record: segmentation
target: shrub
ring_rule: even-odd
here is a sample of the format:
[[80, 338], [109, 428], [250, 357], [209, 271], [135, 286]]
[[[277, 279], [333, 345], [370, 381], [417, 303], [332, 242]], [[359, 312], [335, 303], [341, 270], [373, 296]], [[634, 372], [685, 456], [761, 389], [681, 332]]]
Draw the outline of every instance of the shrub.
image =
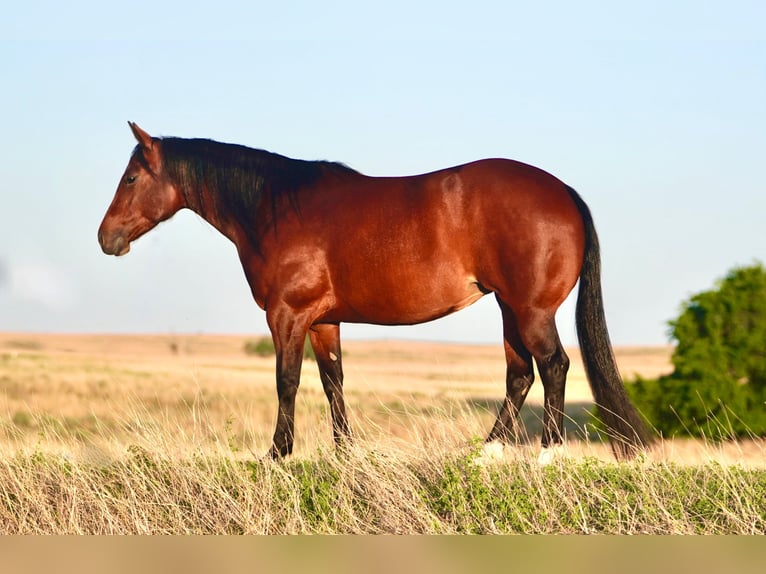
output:
[[[247, 340], [244, 345], [244, 352], [248, 355], [254, 355], [262, 357], [275, 356], [275, 350], [273, 341], [271, 337], [261, 337], [253, 340]], [[316, 360], [316, 358], [308, 337], [307, 337], [304, 344], [304, 358], [308, 358], [312, 360]]]
[[749, 267], [735, 268], [711, 290], [694, 295], [683, 304], [680, 316], [669, 324], [671, 337], [678, 343], [671, 360], [675, 371], [656, 380], [639, 378], [627, 388], [637, 406], [658, 430], [667, 435], [707, 436], [711, 439], [753, 435], [766, 436], [766, 271], [760, 263]]

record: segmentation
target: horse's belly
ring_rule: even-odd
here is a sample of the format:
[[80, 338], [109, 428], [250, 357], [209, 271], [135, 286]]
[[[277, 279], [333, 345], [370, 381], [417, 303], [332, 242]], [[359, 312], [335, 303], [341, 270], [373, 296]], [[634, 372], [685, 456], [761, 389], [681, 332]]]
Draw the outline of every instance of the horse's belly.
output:
[[351, 289], [349, 295], [339, 297], [339, 309], [344, 316], [337, 319], [341, 321], [394, 325], [415, 324], [430, 321], [447, 315], [471, 305], [487, 293], [481, 289], [473, 277], [439, 281], [432, 279], [419, 281], [414, 277], [407, 281], [392, 284], [388, 281], [382, 281], [376, 285], [368, 282]]

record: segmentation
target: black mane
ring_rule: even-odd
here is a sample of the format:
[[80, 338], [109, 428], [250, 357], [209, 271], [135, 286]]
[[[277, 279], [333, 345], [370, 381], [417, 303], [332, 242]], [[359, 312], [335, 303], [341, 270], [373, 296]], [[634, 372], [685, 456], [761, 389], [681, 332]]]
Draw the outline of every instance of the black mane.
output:
[[234, 144], [226, 144], [207, 139], [188, 139], [168, 137], [160, 139], [162, 150], [164, 168], [171, 179], [185, 195], [188, 205], [197, 207], [201, 216], [205, 216], [202, 199], [203, 188], [220, 197], [220, 209], [237, 218], [250, 234], [254, 234], [256, 208], [264, 193], [269, 193], [272, 207], [279, 196], [286, 196], [293, 206], [295, 194], [298, 190], [313, 185], [325, 172], [357, 173], [343, 164], [324, 161], [309, 161], [292, 159], [278, 154]]

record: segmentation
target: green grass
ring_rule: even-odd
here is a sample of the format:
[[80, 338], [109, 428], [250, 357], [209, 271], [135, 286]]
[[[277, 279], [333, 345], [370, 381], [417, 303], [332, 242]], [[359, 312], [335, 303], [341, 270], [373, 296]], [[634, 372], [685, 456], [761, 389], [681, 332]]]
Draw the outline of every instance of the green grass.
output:
[[[192, 340], [178, 338], [178, 353], [168, 353], [167, 338], [115, 338], [108, 341], [54, 338], [16, 342], [0, 352], [0, 534], [124, 533], [128, 534], [447, 533], [765, 533], [765, 443], [759, 439], [721, 443], [664, 441], [639, 462], [615, 464], [589, 418], [590, 402], [568, 402], [565, 429], [571, 457], [544, 468], [537, 465], [541, 411], [539, 403], [527, 404], [520, 414], [528, 436], [488, 464], [481, 454], [481, 437], [493, 423], [503, 395], [464, 372], [483, 372], [486, 357], [463, 367], [464, 355], [439, 358], [459, 365], [447, 382], [434, 377], [421, 348], [376, 345], [353, 351], [346, 397], [356, 442], [339, 455], [333, 448], [328, 405], [314, 366], [306, 368], [296, 407], [296, 445], [293, 458], [277, 463], [260, 459], [270, 446], [276, 412], [273, 361], [243, 354], [243, 339]], [[394, 367], [382, 353], [401, 353], [415, 362]], [[501, 356], [496, 375], [502, 378]]]
[[344, 533], [587, 534], [763, 534], [766, 530], [766, 471], [710, 464], [683, 466], [641, 462], [617, 464], [590, 459], [566, 460], [544, 468], [531, 461], [516, 460], [483, 465], [477, 462], [478, 444], [459, 453], [409, 453], [352, 447], [342, 456], [320, 450], [312, 457], [275, 463], [267, 460], [241, 460], [226, 452], [175, 457], [134, 445], [124, 455], [105, 464], [89, 464], [42, 452], [21, 453], [0, 462], [0, 531], [4, 534], [56, 533], [173, 533], [224, 534]]

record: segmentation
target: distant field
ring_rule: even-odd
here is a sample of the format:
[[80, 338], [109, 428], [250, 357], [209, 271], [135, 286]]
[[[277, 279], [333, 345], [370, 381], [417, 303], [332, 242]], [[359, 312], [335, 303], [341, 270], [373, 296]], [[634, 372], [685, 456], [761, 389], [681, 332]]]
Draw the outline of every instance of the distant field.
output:
[[[740, 532], [762, 531], [766, 522], [766, 450], [762, 441], [710, 444], [694, 441], [663, 441], [636, 464], [616, 465], [590, 423], [592, 400], [577, 350], [568, 350], [572, 361], [567, 390], [566, 427], [569, 458], [553, 470], [543, 471], [534, 463], [538, 448], [543, 386], [536, 382], [521, 413], [530, 439], [504, 451], [487, 475], [480, 454], [481, 440], [491, 427], [505, 389], [502, 347], [382, 341], [344, 343], [345, 388], [356, 445], [343, 457], [335, 458], [327, 405], [313, 361], [305, 361], [296, 412], [296, 450], [291, 460], [280, 466], [260, 459], [269, 447], [277, 408], [273, 360], [245, 354], [246, 336], [44, 335], [0, 332], [0, 523], [4, 533], [37, 532]], [[622, 374], [653, 376], [669, 371], [671, 347], [615, 349]], [[502, 489], [519, 481], [538, 485], [515, 494]], [[673, 498], [655, 508], [657, 493], [677, 490]], [[609, 520], [602, 522], [598, 505], [609, 499]], [[647, 516], [627, 523], [622, 519], [639, 508]], [[572, 490], [575, 500], [560, 502], [561, 489]], [[568, 514], [572, 520], [551, 521], [551, 512]], [[722, 489], [737, 496], [719, 498]]]
[[[158, 424], [200, 434], [200, 418], [204, 412], [205, 424], [220, 431], [225, 428], [249, 447], [266, 451], [276, 411], [274, 358], [249, 356], [244, 352], [245, 336], [123, 336], [3, 334], [0, 340], [0, 410], [11, 424], [10, 434], [38, 440], [40, 433], [55, 428], [65, 437], [84, 443], [101, 435], [131, 441], [130, 420], [139, 415]], [[462, 429], [462, 433], [491, 427], [497, 406], [503, 397], [505, 367], [501, 346], [444, 345], [424, 343], [381, 341], [372, 342], [344, 341], [344, 364], [348, 402], [357, 427], [368, 427], [369, 432], [412, 438], [415, 428], [429, 412], [469, 411], [477, 417], [477, 429]], [[329, 438], [329, 421], [316, 365], [308, 359], [304, 364], [297, 416], [298, 448], [305, 448], [309, 436]], [[618, 349], [621, 369], [627, 374], [651, 375], [667, 371], [670, 348]], [[574, 421], [583, 421], [592, 401], [577, 350], [569, 350], [573, 360], [567, 390], [568, 412]], [[531, 427], [542, 403], [542, 384], [535, 384], [528, 400]]]
[[[274, 359], [250, 356], [243, 352], [247, 336], [191, 335], [75, 335], [0, 333], [0, 447], [15, 448], [18, 444], [60, 446], [75, 456], [90, 456], [135, 442], [140, 435], [138, 423], [178, 435], [178, 447], [221, 440], [221, 435], [243, 452], [263, 453], [268, 449], [276, 413]], [[504, 362], [501, 345], [462, 345], [393, 341], [345, 341], [344, 350], [345, 389], [354, 429], [378, 440], [417, 441], [422, 433], [443, 432], [436, 428], [447, 420], [450, 433], [463, 440], [488, 433], [504, 392]], [[314, 362], [305, 361], [296, 415], [296, 455], [331, 446], [329, 415]], [[567, 387], [567, 430], [572, 448], [583, 449], [597, 456], [611, 456], [596, 440], [582, 445], [580, 439], [586, 438], [592, 399], [577, 349], [567, 350], [572, 360]], [[739, 444], [710, 450], [691, 441], [666, 442], [656, 455], [680, 462], [695, 462], [698, 456], [729, 462], [763, 463], [759, 445]], [[670, 371], [670, 347], [616, 348], [617, 361], [624, 376], [654, 376]], [[537, 381], [522, 412], [532, 443], [538, 439], [543, 386]]]

